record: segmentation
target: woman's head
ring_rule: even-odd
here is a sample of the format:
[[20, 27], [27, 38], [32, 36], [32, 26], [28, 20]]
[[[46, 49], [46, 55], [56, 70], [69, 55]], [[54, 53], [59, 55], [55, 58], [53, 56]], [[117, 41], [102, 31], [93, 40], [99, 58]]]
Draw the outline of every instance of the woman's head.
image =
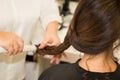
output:
[[113, 46], [113, 44], [118, 38], [119, 40], [120, 34], [120, 1], [118, 0], [81, 0], [77, 8], [73, 19], [70, 26], [69, 33], [69, 37], [71, 34], [70, 41], [71, 45], [77, 49], [78, 50], [87, 53], [96, 54], [104, 51], [108, 49]]
[[[41, 51], [48, 54], [58, 54], [62, 52], [66, 49], [71, 45], [78, 50], [85, 53], [92, 54], [97, 54], [107, 50], [112, 47], [116, 40], [118, 40], [119, 42], [120, 36], [120, 1], [118, 0], [80, 0], [80, 1], [77, 7], [73, 18], [69, 27], [69, 29], [63, 43], [59, 46], [57, 47], [53, 47], [51, 48], [47, 47], [43, 50]], [[48, 53], [47, 51], [48, 49]], [[118, 44], [119, 46], [119, 43]]]

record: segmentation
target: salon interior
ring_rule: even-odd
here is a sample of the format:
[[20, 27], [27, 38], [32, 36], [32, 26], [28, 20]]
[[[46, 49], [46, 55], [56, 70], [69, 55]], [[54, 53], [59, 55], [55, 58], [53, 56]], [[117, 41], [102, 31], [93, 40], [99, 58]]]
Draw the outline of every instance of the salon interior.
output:
[[[33, 56], [33, 53], [35, 52], [29, 52], [26, 57], [25, 68], [26, 75], [25, 80], [37, 80], [40, 74], [46, 69], [53, 65], [57, 65], [55, 64], [50, 64], [50, 59], [53, 57], [50, 55], [44, 55], [46, 56], [37, 55], [37, 56], [36, 60]], [[65, 10], [63, 10], [64, 4], [65, 4], [65, 0], [56, 0], [56, 2], [58, 5], [59, 11], [62, 19], [62, 23], [60, 24], [60, 28], [58, 32], [59, 37], [62, 43], [62, 41], [63, 41], [69, 26], [70, 22], [72, 18], [77, 5], [79, 0], [67, 0], [70, 2], [66, 3], [66, 5], [67, 9]], [[68, 62], [69, 63], [73, 63], [75, 62], [84, 55], [83, 53], [78, 51], [71, 46], [64, 52], [67, 54], [68, 59], [67, 59], [63, 57], [62, 58], [60, 64]], [[36, 44], [40, 42], [40, 40], [36, 41], [38, 40], [31, 42], [35, 44]], [[42, 29], [41, 32], [40, 30], [42, 36], [40, 37], [43, 38], [44, 34], [43, 30]], [[119, 59], [120, 57], [120, 55], [116, 54], [115, 57], [116, 55]], [[38, 36], [37, 34], [35, 37]], [[37, 27], [36, 29], [38, 29]]]

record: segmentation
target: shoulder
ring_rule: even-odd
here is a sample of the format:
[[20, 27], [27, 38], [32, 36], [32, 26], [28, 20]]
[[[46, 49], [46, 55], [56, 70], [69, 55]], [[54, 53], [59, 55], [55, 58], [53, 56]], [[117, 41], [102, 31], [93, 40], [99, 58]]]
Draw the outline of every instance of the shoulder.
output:
[[79, 77], [79, 76], [77, 71], [75, 67], [75, 64], [74, 64], [64, 63], [66, 64], [61, 64], [53, 66], [44, 71], [39, 78], [39, 80], [77, 80], [75, 79]]

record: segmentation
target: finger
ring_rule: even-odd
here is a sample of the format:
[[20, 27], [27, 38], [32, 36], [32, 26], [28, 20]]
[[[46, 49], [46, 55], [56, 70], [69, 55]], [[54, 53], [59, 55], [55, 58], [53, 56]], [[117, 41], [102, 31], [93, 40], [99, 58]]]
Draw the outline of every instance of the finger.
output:
[[24, 42], [21, 38], [17, 43], [18, 43], [18, 49], [19, 47], [18, 52], [19, 53], [21, 53], [23, 50], [24, 46]]
[[57, 55], [56, 58], [56, 64], [59, 64], [61, 60], [62, 56], [61, 54], [59, 55]]
[[61, 58], [56, 58], [56, 64], [59, 64], [61, 60], [59, 59]]
[[13, 55], [17, 55], [15, 54], [19, 53], [19, 46], [18, 42], [20, 42], [20, 38], [18, 36], [14, 36], [13, 38], [14, 40], [13, 44], [13, 48], [14, 52], [13, 50]]
[[8, 50], [6, 51], [8, 51], [5, 55], [9, 56], [10, 54], [11, 56], [14, 50], [12, 46], [10, 46]]
[[50, 61], [50, 64], [53, 64], [55, 60], [55, 59], [54, 55]]
[[63, 55], [65, 59], [69, 59], [69, 58], [66, 53], [63, 53]]
[[52, 65], [55, 61], [56, 64], [59, 64], [61, 59], [61, 55], [57, 55], [53, 56], [53, 57], [50, 62]]
[[49, 45], [51, 46], [59, 46], [59, 44], [60, 43], [54, 42]]
[[42, 42], [40, 46], [39, 47], [40, 49], [44, 48], [47, 44], [47, 40], [43, 42]]
[[14, 41], [13, 46], [13, 53], [11, 54], [16, 55], [18, 52], [18, 45], [16, 41]]

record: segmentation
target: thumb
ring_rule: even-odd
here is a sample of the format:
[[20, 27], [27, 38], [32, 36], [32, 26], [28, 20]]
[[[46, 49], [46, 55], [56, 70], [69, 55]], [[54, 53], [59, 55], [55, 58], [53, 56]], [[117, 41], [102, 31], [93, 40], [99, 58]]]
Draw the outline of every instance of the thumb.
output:
[[39, 47], [40, 49], [44, 48], [47, 44], [47, 41], [43, 41]]

